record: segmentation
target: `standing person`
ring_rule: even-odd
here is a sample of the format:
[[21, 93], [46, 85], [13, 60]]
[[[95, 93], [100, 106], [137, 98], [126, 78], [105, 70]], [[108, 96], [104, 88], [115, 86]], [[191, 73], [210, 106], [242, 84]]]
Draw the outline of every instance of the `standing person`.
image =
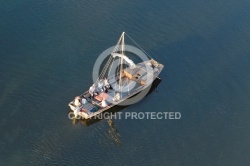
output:
[[89, 94], [93, 97], [95, 94], [95, 84], [93, 84], [89, 89]]

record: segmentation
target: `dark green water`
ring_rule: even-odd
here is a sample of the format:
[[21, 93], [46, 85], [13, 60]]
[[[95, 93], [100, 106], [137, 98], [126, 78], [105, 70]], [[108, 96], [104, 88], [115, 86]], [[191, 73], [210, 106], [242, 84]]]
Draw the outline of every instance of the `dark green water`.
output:
[[[201, 1], [197, 0], [183, 1], [150, 1], [146, 0], [130, 1], [113, 0], [105, 1], [82, 1], [22, 0], [8, 0], [0, 2], [0, 105], [1, 112], [0, 121], [0, 165], [97, 165], [192, 165], [223, 165], [227, 166], [236, 165], [246, 166], [250, 164], [250, 22], [250, 1], [222, 0]], [[105, 119], [89, 126], [79, 123], [74, 125], [67, 117], [68, 108], [67, 104], [76, 95], [86, 90], [92, 83], [92, 68], [96, 59], [102, 51], [116, 43], [118, 38], [124, 30], [131, 36], [151, 55], [166, 66], [161, 74], [162, 81], [156, 90], [139, 103], [125, 108], [122, 112], [144, 111], [181, 112], [182, 116], [181, 120], [114, 120], [115, 125], [121, 136], [120, 140], [121, 144], [116, 143], [109, 133], [110, 128]]]

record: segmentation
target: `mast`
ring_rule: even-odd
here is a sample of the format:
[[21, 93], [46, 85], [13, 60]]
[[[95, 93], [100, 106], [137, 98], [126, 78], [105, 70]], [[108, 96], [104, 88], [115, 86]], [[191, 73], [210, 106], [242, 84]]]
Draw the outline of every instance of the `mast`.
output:
[[[121, 57], [120, 62], [120, 72], [119, 85], [119, 89], [121, 92], [122, 88], [122, 77], [123, 63], [123, 57]], [[125, 47], [124, 44], [124, 36], [125, 32], [123, 32], [121, 36], [121, 54], [124, 55], [125, 48], [123, 47]], [[120, 97], [122, 97], [121, 95]]]

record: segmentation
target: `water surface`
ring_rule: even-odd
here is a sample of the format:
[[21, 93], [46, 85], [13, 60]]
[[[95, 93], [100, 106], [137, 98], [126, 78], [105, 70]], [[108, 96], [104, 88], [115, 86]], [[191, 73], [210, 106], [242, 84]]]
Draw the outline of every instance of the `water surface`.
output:
[[[0, 107], [1, 111], [0, 126], [0, 165], [118, 165], [228, 165], [249, 165], [250, 145], [250, 103], [250, 64], [250, 2], [246, 0], [214, 0], [201, 2], [197, 0], [183, 1], [149, 1], [145, 0], [131, 1], [112, 0], [106, 1], [74, 1], [26, 0], [22, 1], [10, 0], [0, 2]], [[124, 30], [131, 36], [151, 55], [166, 66], [161, 74], [162, 81], [155, 91], [137, 104], [124, 108], [122, 112], [144, 111], [167, 112], [181, 112], [182, 116], [181, 120], [114, 120], [115, 128], [121, 135], [120, 140], [121, 144], [116, 142], [109, 133], [110, 127], [105, 119], [89, 126], [79, 123], [74, 125], [67, 117], [68, 108], [67, 104], [75, 96], [86, 90], [92, 83], [92, 68], [96, 59], [102, 51], [116, 43], [118, 38]]]

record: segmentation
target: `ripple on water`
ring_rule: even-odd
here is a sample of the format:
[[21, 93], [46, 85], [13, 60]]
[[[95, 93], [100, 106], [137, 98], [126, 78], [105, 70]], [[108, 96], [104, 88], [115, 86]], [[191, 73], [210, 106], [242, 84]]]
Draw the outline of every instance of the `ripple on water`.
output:
[[[92, 128], [84, 126], [80, 124], [78, 125], [74, 125], [70, 124], [65, 126], [54, 126], [47, 129], [42, 132], [36, 134], [32, 134], [26, 137], [27, 142], [23, 150], [27, 152], [25, 157], [29, 158], [29, 162], [33, 164], [52, 163], [68, 164], [73, 162], [74, 163], [94, 163], [93, 158], [98, 158], [101, 152], [98, 152], [94, 147], [98, 147], [103, 146], [103, 143], [107, 137], [106, 133], [102, 131], [107, 130], [107, 126], [106, 122], [101, 124]], [[91, 154], [91, 157], [88, 156]]]

